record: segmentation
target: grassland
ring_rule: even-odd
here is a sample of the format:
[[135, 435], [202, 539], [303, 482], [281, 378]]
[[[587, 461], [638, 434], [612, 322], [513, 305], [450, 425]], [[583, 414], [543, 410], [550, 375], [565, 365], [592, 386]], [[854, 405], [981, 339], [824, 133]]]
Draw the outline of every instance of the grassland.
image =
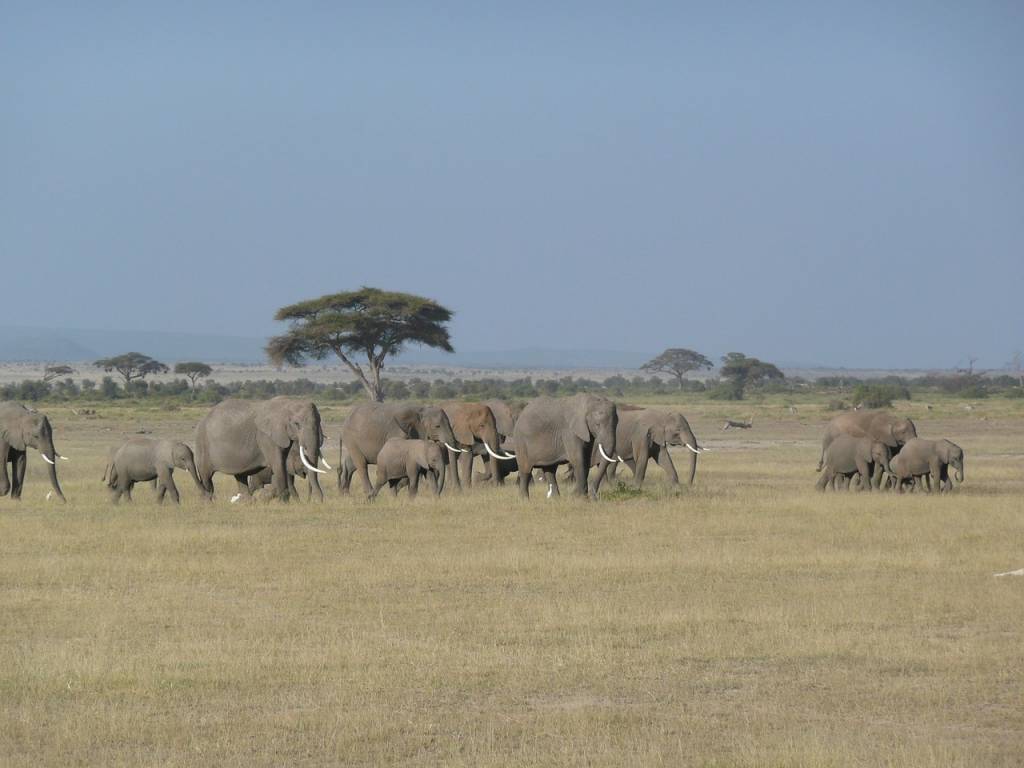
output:
[[[88, 419], [59, 406], [47, 409], [57, 428], [67, 506], [44, 501], [47, 486], [40, 460], [33, 455], [24, 500], [0, 499], [0, 760], [3, 766], [418, 765], [1017, 766], [1024, 756], [1024, 580], [992, 574], [1024, 566], [1024, 403], [993, 399], [965, 409], [963, 403], [899, 404], [916, 419], [922, 436], [950, 437], [967, 451], [967, 483], [953, 496], [814, 493], [818, 434], [827, 415], [810, 399], [720, 405], [691, 398], [683, 407], [702, 442], [715, 450], [702, 459], [695, 488], [669, 494], [652, 467], [649, 491], [590, 503], [572, 499], [518, 501], [513, 489], [475, 488], [459, 497], [363, 501], [330, 493], [325, 505], [227, 504], [228, 478], [218, 478], [219, 500], [206, 506], [184, 482], [182, 507], [154, 506], [149, 488], [138, 488], [134, 506], [110, 507], [100, 480], [106, 448], [134, 430], [187, 437], [203, 410], [102, 406]], [[753, 430], [721, 432], [723, 418], [753, 415]], [[343, 409], [326, 409], [327, 431], [336, 440]]]

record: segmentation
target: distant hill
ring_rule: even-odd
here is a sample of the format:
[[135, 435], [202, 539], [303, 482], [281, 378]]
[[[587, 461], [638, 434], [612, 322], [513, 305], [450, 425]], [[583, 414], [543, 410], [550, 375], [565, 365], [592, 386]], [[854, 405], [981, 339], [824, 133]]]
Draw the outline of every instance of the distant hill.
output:
[[106, 356], [132, 351], [142, 352], [165, 362], [189, 360], [230, 363], [256, 363], [265, 361], [263, 350], [265, 339], [215, 335], [142, 331], [113, 331], [78, 329], [50, 329], [23, 327], [0, 326], [0, 362], [68, 362], [89, 361]]

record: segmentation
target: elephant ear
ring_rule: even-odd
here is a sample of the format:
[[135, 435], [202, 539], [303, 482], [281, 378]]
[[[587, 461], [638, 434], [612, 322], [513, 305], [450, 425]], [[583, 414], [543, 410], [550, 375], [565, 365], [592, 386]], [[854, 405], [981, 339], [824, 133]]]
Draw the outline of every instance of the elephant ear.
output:
[[648, 428], [647, 433], [652, 441], [662, 446], [667, 445], [670, 431], [667, 423], [653, 423]]
[[592, 439], [587, 422], [587, 416], [588, 400], [584, 398], [580, 398], [574, 407], [570, 417], [570, 421], [569, 425], [575, 435], [583, 442], [588, 442]]
[[269, 437], [276, 446], [282, 449], [288, 448], [292, 442], [288, 432], [288, 419], [270, 408], [265, 407], [259, 409], [254, 417], [257, 430]]
[[[19, 451], [24, 451], [27, 447], [24, 436], [25, 430], [25, 426], [22, 419], [18, 418], [14, 424], [9, 426], [6, 425], [0, 428], [0, 439], [6, 442], [12, 448]], [[6, 460], [6, 457], [0, 457], [0, 460]]]
[[469, 424], [468, 416], [463, 412], [457, 412], [450, 419], [451, 426], [455, 437], [460, 444], [470, 446], [474, 443], [475, 437], [473, 432]]

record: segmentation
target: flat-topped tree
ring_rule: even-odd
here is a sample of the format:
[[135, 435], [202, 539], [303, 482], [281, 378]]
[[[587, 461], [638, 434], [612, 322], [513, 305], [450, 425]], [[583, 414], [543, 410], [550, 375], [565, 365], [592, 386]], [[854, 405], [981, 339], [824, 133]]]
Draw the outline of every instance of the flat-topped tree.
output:
[[748, 357], [742, 353], [730, 352], [722, 357], [722, 365], [720, 369], [720, 376], [727, 381], [733, 388], [737, 399], [742, 399], [748, 385], [756, 385], [767, 380], [780, 380], [785, 378], [784, 374], [773, 364], [765, 362], [753, 357]]
[[42, 382], [49, 382], [61, 377], [69, 376], [75, 373], [75, 369], [70, 366], [64, 365], [48, 365], [44, 367]]
[[197, 386], [197, 380], [209, 376], [212, 372], [212, 367], [207, 364], [200, 362], [180, 362], [175, 364], [174, 373], [179, 375], [183, 375], [188, 378], [191, 382], [192, 391], [194, 396]]
[[133, 380], [143, 380], [148, 374], [159, 373], [166, 373], [170, 370], [166, 365], [146, 355], [136, 352], [131, 352], [95, 361], [94, 365], [108, 372], [116, 371], [124, 380], [126, 391]]
[[[283, 307], [275, 315], [276, 320], [291, 323], [288, 332], [270, 339], [265, 349], [272, 364], [301, 366], [306, 358], [321, 360], [333, 353], [353, 371], [373, 401], [384, 401], [381, 374], [386, 358], [399, 353], [407, 344], [417, 344], [453, 352], [447, 326], [454, 313], [432, 300], [410, 294], [364, 287], [356, 291], [337, 293]], [[366, 368], [357, 360], [365, 356]]]
[[710, 369], [714, 367], [713, 362], [703, 355], [693, 350], [684, 348], [669, 348], [659, 355], [641, 366], [641, 370], [670, 374], [675, 377], [681, 391], [684, 386], [684, 378], [687, 373], [702, 369]]

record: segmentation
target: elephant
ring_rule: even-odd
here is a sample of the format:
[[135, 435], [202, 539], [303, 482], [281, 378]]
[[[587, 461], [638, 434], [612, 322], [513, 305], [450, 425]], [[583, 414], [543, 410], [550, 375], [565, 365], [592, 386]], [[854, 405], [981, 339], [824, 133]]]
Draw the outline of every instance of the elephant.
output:
[[390, 438], [384, 444], [377, 456], [376, 482], [369, 497], [374, 499], [385, 484], [389, 485], [393, 493], [397, 495], [399, 487], [404, 481], [408, 482], [410, 498], [414, 498], [417, 493], [420, 476], [426, 474], [431, 478], [433, 494], [438, 496], [443, 489], [446, 459], [439, 444], [431, 440], [399, 438]]
[[[308, 484], [307, 501], [315, 497], [317, 501], [323, 502], [324, 496], [319, 479], [320, 472], [309, 471], [303, 462], [297, 442], [293, 442], [288, 454], [286, 464], [289, 495], [298, 498], [298, 493], [295, 486], [295, 477], [300, 477], [306, 479]], [[248, 483], [249, 494], [253, 494], [273, 482], [273, 473], [270, 467], [264, 467], [261, 471], [249, 476]], [[273, 400], [281, 400], [289, 404], [301, 417], [303, 408], [308, 401], [294, 400], [282, 396]], [[328, 470], [333, 469], [323, 456], [322, 450], [318, 461]], [[325, 440], [321, 430], [321, 450]]]
[[618, 462], [608, 462], [595, 452], [592, 457], [592, 465], [608, 464], [606, 475], [610, 481], [614, 479], [617, 463], [626, 463], [633, 472], [635, 487], [640, 488], [644, 481], [648, 462], [651, 457], [660, 465], [668, 477], [670, 485], [679, 485], [679, 479], [669, 452], [668, 446], [685, 446], [689, 456], [688, 484], [693, 485], [698, 455], [706, 450], [699, 446], [687, 420], [681, 413], [619, 406], [615, 445]]
[[834, 489], [845, 487], [854, 474], [858, 475], [860, 480], [859, 489], [880, 489], [883, 472], [891, 472], [890, 463], [892, 451], [885, 443], [868, 437], [854, 437], [843, 433], [834, 439], [825, 451], [824, 468], [815, 487], [822, 492], [831, 483]]
[[440, 405], [448, 418], [454, 435], [459, 444], [469, 449], [458, 452], [448, 450], [448, 461], [452, 468], [455, 488], [461, 489], [464, 481], [466, 486], [472, 486], [472, 464], [476, 450], [483, 450], [482, 456], [487, 456], [491, 477], [497, 477], [499, 471], [496, 463], [500, 460], [513, 460], [515, 456], [505, 453], [498, 453], [501, 439], [497, 427], [496, 418], [491, 408], [484, 403], [462, 402], [450, 402]]
[[[517, 470], [518, 465], [511, 450], [511, 438], [516, 421], [523, 409], [523, 403], [507, 403], [501, 399], [483, 400], [483, 404], [490, 408], [494, 415], [499, 438], [498, 453], [510, 457], [495, 459], [484, 473], [478, 473], [474, 476], [476, 480], [484, 482], [492, 481], [497, 485], [503, 485], [506, 477]], [[482, 456], [486, 454], [479, 445], [474, 445], [469, 463], [472, 468], [473, 458], [478, 455]], [[497, 466], [497, 475], [492, 472], [491, 466]]]
[[[569, 464], [573, 468], [575, 480], [575, 494], [586, 497], [588, 493], [588, 476], [593, 454], [596, 450], [608, 462], [614, 461], [616, 441], [617, 413], [615, 405], [607, 398], [587, 393], [562, 398], [540, 397], [531, 401], [524, 409], [516, 422], [512, 438], [519, 471], [519, 492], [522, 497], [528, 498], [533, 469], [537, 467], [543, 469], [550, 496], [558, 493], [554, 472], [560, 464]], [[602, 463], [595, 482], [597, 486], [607, 465]], [[589, 489], [590, 497], [596, 498], [596, 486]]]
[[117, 504], [123, 494], [131, 501], [130, 491], [133, 485], [138, 482], [156, 481], [157, 502], [162, 503], [166, 494], [170, 495], [171, 500], [176, 504], [180, 503], [180, 496], [173, 479], [173, 469], [178, 468], [188, 472], [204, 497], [208, 494], [199, 478], [192, 449], [186, 444], [178, 441], [140, 437], [132, 437], [115, 450], [103, 478], [112, 490], [112, 503]]
[[884, 443], [895, 452], [910, 439], [917, 437], [916, 427], [909, 418], [902, 417], [883, 411], [854, 411], [841, 414], [833, 418], [826, 427], [822, 442], [822, 450], [817, 471], [821, 471], [825, 464], [825, 453], [832, 441], [840, 434], [846, 434], [856, 437], [868, 437]]
[[322, 461], [321, 450], [323, 435], [319, 411], [311, 401], [277, 397], [265, 401], [224, 400], [213, 407], [198, 424], [196, 436], [196, 461], [198, 473], [204, 487], [210, 496], [213, 492], [212, 474], [219, 472], [233, 475], [238, 483], [238, 495], [233, 498], [251, 497], [247, 478], [267, 468], [272, 472], [271, 495], [287, 502], [290, 496], [287, 463], [289, 452], [297, 446], [300, 461], [307, 471], [318, 475], [325, 472], [316, 466]]
[[434, 441], [457, 453], [463, 450], [455, 445], [457, 441], [445, 411], [436, 406], [424, 406], [367, 402], [354, 407], [343, 424], [339, 443], [340, 455], [338, 472], [338, 489], [347, 494], [351, 484], [351, 479], [356, 472], [360, 475], [367, 498], [372, 494], [372, 486], [369, 479], [368, 464], [376, 464], [378, 455], [389, 438], [416, 438]]
[[913, 438], [907, 442], [890, 463], [892, 473], [896, 481], [897, 490], [902, 492], [905, 482], [912, 479], [929, 493], [933, 483], [942, 491], [951, 491], [953, 486], [949, 473], [949, 467], [953, 467], [957, 483], [964, 482], [964, 456], [962, 448], [948, 440], [932, 440]]
[[[27, 467], [27, 449], [32, 448], [37, 449], [48, 466], [48, 471], [52, 492], [63, 502], [67, 501], [59, 484], [56, 472], [56, 460], [67, 458], [58, 454], [54, 446], [52, 426], [45, 415], [15, 402], [0, 402], [0, 497], [10, 493], [12, 499], [20, 499]], [[11, 479], [8, 479], [7, 464], [11, 465]]]

